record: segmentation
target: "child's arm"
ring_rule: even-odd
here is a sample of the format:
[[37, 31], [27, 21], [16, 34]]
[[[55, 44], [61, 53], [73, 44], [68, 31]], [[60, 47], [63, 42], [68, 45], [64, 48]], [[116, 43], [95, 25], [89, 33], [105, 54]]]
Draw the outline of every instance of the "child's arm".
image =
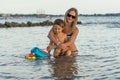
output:
[[47, 48], [47, 51], [50, 53], [52, 49], [55, 49], [56, 47], [56, 46], [50, 39], [50, 42]]

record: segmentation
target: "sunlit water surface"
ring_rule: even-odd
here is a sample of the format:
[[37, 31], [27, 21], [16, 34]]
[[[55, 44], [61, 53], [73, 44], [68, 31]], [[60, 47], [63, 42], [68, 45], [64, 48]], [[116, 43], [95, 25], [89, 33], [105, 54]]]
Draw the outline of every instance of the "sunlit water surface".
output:
[[0, 80], [120, 80], [120, 28], [112, 28], [105, 25], [77, 25], [79, 29], [79, 34], [75, 42], [79, 51], [79, 54], [75, 57], [60, 57], [62, 58], [54, 59], [53, 57], [44, 59], [34, 60], [28, 60], [23, 57], [30, 53], [31, 48], [35, 47], [35, 46], [39, 47], [45, 50], [49, 42], [49, 40], [47, 37], [47, 35], [51, 27], [52, 26], [38, 27], [34, 27], [26, 28], [28, 27], [20, 28], [19, 27], [13, 28], [0, 28]]

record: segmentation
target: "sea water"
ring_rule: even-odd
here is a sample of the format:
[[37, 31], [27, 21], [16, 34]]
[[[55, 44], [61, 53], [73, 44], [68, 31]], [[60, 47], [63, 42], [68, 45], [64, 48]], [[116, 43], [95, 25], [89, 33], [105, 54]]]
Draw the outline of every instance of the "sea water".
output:
[[25, 56], [30, 53], [30, 50], [34, 47], [39, 47], [42, 49], [46, 49], [47, 45], [49, 44], [49, 40], [47, 37], [48, 33], [52, 26], [48, 26], [40, 27], [42, 26], [30, 27], [25, 27], [19, 28], [21, 27], [11, 28], [0, 28], [0, 80], [120, 80], [120, 25], [119, 20], [120, 22], [120, 18], [119, 16], [115, 16], [95, 17], [91, 16], [93, 17], [82, 17], [78, 18], [84, 23], [82, 24], [77, 26], [79, 30], [79, 33], [75, 43], [79, 51], [79, 54], [75, 57], [61, 57], [57, 59], [53, 58], [53, 57], [36, 60], [29, 60], [25, 59]]

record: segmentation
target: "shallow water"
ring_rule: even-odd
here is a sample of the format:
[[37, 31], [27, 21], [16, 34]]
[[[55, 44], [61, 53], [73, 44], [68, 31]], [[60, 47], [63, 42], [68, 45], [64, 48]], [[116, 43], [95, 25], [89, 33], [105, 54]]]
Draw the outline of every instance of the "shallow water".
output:
[[15, 28], [1, 28], [0, 31], [0, 59], [0, 80], [119, 80], [120, 78], [120, 53], [119, 55], [120, 47], [120, 43], [119, 45], [120, 39], [120, 28], [112, 28], [107, 25], [78, 25], [79, 30], [80, 30], [79, 34], [75, 43], [76, 43], [77, 47], [78, 47], [79, 53], [76, 57], [63, 57], [56, 59], [52, 58], [54, 57], [44, 59], [34, 60], [28, 60], [23, 57], [29, 53], [30, 53], [31, 48], [35, 47], [36, 46], [45, 49], [49, 42], [48, 38], [46, 37], [51, 27], [46, 26], [44, 27], [34, 27], [26, 28], [28, 27], [22, 28], [17, 27]]

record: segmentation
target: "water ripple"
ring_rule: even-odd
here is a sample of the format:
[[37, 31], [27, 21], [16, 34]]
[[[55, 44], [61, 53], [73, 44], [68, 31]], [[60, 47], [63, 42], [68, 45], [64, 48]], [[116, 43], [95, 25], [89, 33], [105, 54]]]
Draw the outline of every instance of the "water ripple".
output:
[[120, 53], [119, 55], [120, 47], [119, 43], [120, 41], [120, 29], [111, 28], [107, 28], [107, 27], [103, 25], [99, 25], [87, 26], [81, 25], [81, 26], [77, 28], [81, 29], [76, 42], [79, 52], [79, 54], [75, 57], [69, 57], [71, 58], [66, 57], [62, 57], [57, 59], [53, 58], [42, 59], [32, 60], [28, 60], [24, 58], [30, 51], [31, 48], [35, 46], [45, 49], [48, 44], [49, 39], [46, 37], [51, 27], [40, 27], [20, 28], [16, 28], [0, 29], [1, 34], [0, 35], [1, 38], [0, 43], [1, 43], [0, 48], [0, 79], [3, 80], [9, 80], [7, 79], [16, 80], [56, 80], [54, 79], [63, 80], [65, 79], [72, 80], [118, 80], [120, 79], [119, 74], [120, 76]]

